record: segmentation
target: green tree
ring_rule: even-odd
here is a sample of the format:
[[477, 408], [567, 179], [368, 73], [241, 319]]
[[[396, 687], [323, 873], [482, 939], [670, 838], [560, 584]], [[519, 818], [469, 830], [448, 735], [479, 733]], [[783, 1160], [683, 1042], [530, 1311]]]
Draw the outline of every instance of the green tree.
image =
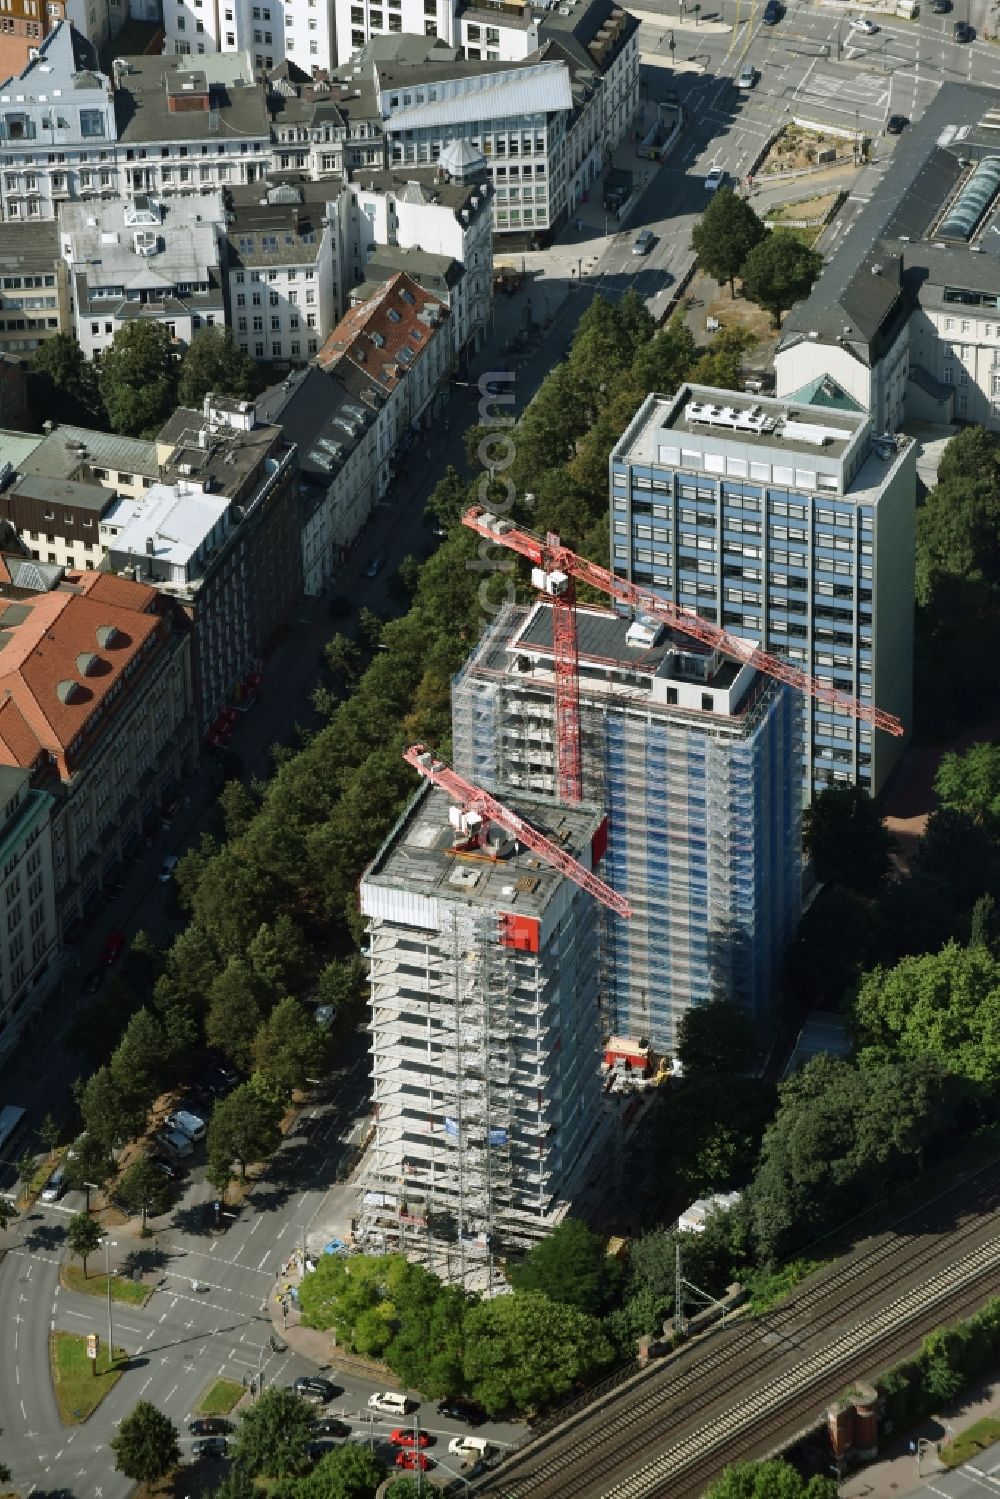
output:
[[676, 1083], [664, 1100], [656, 1134], [671, 1184], [692, 1197], [708, 1192], [744, 1187], [754, 1172], [763, 1133], [775, 1110], [774, 1088], [757, 1078], [711, 1072], [691, 1074]]
[[120, 1088], [123, 1097], [143, 1111], [153, 1102], [166, 1080], [171, 1059], [167, 1052], [163, 1027], [160, 1021], [152, 1011], [143, 1007], [132, 1016], [110, 1061], [110, 1071], [113, 1082]]
[[693, 228], [690, 242], [698, 258], [699, 268], [720, 282], [729, 281], [731, 297], [735, 297], [735, 277], [740, 274], [750, 252], [765, 239], [765, 226], [748, 202], [733, 192], [731, 188], [723, 187], [713, 195], [708, 206]]
[[300, 1475], [309, 1466], [305, 1447], [313, 1437], [311, 1409], [292, 1390], [274, 1387], [263, 1391], [255, 1404], [243, 1413], [236, 1433], [230, 1440], [230, 1451], [234, 1466], [243, 1468], [247, 1473], [271, 1478]]
[[994, 1092], [1000, 1080], [1000, 963], [985, 946], [965, 947], [951, 941], [939, 952], [905, 958], [892, 969], [877, 968], [862, 980], [854, 1005], [853, 1022], [860, 1047], [878, 1058], [933, 1058], [945, 1061], [950, 1070]]
[[140, 1156], [127, 1168], [118, 1182], [115, 1193], [116, 1198], [130, 1214], [141, 1214], [143, 1234], [146, 1230], [148, 1213], [158, 1215], [164, 1213], [172, 1203], [173, 1193], [170, 1181], [149, 1159]]
[[775, 328], [780, 327], [781, 315], [797, 301], [807, 296], [822, 269], [822, 258], [816, 251], [803, 245], [791, 230], [781, 228], [772, 231], [748, 253], [741, 272], [745, 293], [772, 314]]
[[77, 340], [67, 334], [57, 334], [42, 342], [32, 355], [27, 375], [28, 400], [31, 411], [45, 415], [55, 423], [99, 428], [104, 426], [104, 413], [97, 385], [95, 367], [87, 358]]
[[393, 1481], [388, 1487], [386, 1499], [425, 1499], [425, 1492], [423, 1487], [417, 1479], [405, 1477]]
[[758, 1029], [749, 1011], [736, 1001], [716, 1000], [704, 1005], [694, 1006], [685, 1011], [678, 1026], [676, 1054], [686, 1076], [699, 1073], [721, 1074], [727, 1077], [742, 1075], [753, 1071], [759, 1062], [759, 1038]]
[[241, 1178], [245, 1180], [247, 1164], [268, 1158], [280, 1144], [281, 1106], [268, 1091], [252, 1080], [239, 1086], [227, 1097], [216, 1100], [207, 1132], [207, 1152], [210, 1162], [227, 1169], [234, 1163], [239, 1165]]
[[297, 1484], [297, 1499], [372, 1499], [386, 1475], [386, 1464], [378, 1455], [359, 1444], [351, 1442], [326, 1453], [307, 1476]]
[[726, 1468], [721, 1476], [711, 1484], [705, 1492], [704, 1499], [837, 1499], [838, 1488], [835, 1479], [817, 1475], [807, 1481], [792, 1467], [781, 1458], [764, 1461], [738, 1463]]
[[110, 1067], [100, 1067], [80, 1089], [79, 1102], [85, 1130], [111, 1153], [139, 1133], [144, 1125], [146, 1108], [144, 1103], [136, 1100], [134, 1095], [125, 1093]]
[[947, 444], [938, 472], [938, 482], [918, 510], [915, 579], [916, 597], [921, 606], [937, 600], [943, 578], [966, 582], [984, 580], [994, 589], [1000, 581], [1000, 451], [993, 436], [980, 426], [965, 429]]
[[103, 1237], [100, 1225], [86, 1213], [77, 1213], [70, 1218], [67, 1225], [67, 1242], [71, 1252], [82, 1260], [84, 1277], [87, 1277], [87, 1263], [90, 1256], [97, 1248]]
[[64, 1179], [68, 1190], [85, 1190], [88, 1182], [99, 1187], [111, 1179], [115, 1172], [114, 1161], [104, 1142], [86, 1132], [66, 1154], [63, 1160]]
[[367, 973], [362, 959], [356, 954], [349, 958], [341, 960], [334, 959], [322, 969], [317, 979], [315, 991], [317, 1000], [322, 1004], [333, 1005], [339, 1010], [349, 1010], [367, 995]]
[[471, 1306], [465, 1318], [465, 1380], [474, 1397], [493, 1416], [506, 1411], [535, 1412], [608, 1364], [613, 1352], [596, 1319], [573, 1307], [557, 1304], [538, 1292], [516, 1292]]
[[509, 1279], [516, 1290], [542, 1293], [553, 1301], [598, 1315], [605, 1310], [614, 1298], [621, 1280], [621, 1265], [607, 1254], [605, 1239], [591, 1232], [580, 1220], [566, 1218], [544, 1239], [532, 1247], [522, 1261], [510, 1265]]
[[234, 345], [230, 332], [219, 327], [211, 327], [196, 332], [181, 359], [177, 394], [180, 405], [201, 409], [204, 396], [210, 393], [227, 395], [241, 399], [252, 399], [260, 388], [258, 368], [248, 354]]
[[810, 856], [816, 878], [823, 883], [836, 884], [863, 894], [875, 894], [890, 868], [890, 838], [878, 806], [863, 787], [847, 784], [836, 784], [821, 791], [804, 813], [803, 824], [804, 845]]
[[44, 1117], [37, 1132], [39, 1142], [45, 1152], [51, 1154], [57, 1147], [61, 1134], [61, 1128], [49, 1111]]
[[962, 753], [948, 753], [943, 756], [935, 778], [934, 789], [943, 807], [964, 813], [995, 835], [1000, 829], [1000, 743], [978, 742]]
[[449, 465], [431, 493], [426, 503], [426, 509], [430, 518], [443, 528], [457, 525], [461, 515], [467, 509], [470, 502], [469, 486], [453, 466]]
[[115, 1469], [134, 1481], [152, 1485], [165, 1477], [180, 1463], [180, 1450], [177, 1429], [169, 1418], [148, 1402], [140, 1401], [129, 1415], [122, 1420], [115, 1435], [109, 1444], [115, 1456]]
[[724, 389], [741, 390], [746, 357], [756, 346], [757, 340], [752, 330], [740, 325], [720, 328], [714, 335], [708, 347], [692, 365], [688, 377], [691, 381]]
[[263, 923], [250, 941], [248, 955], [253, 970], [275, 997], [283, 997], [297, 992], [303, 987], [310, 960], [309, 948], [301, 930], [287, 912], [280, 912], [272, 923]]
[[253, 1060], [253, 1046], [267, 1009], [268, 991], [246, 960], [233, 956], [215, 980], [210, 991], [208, 1012], [205, 1024], [205, 1034], [209, 1045], [219, 1049], [243, 1070], [249, 1070]]
[[985, 947], [996, 955], [997, 926], [996, 921], [996, 901], [992, 894], [986, 893], [975, 902], [971, 915], [969, 945]]
[[303, 1087], [309, 1077], [315, 1077], [324, 1063], [324, 1039], [314, 1017], [297, 999], [289, 998], [280, 1002], [258, 1031], [253, 1047], [256, 1070], [271, 1081], [282, 1094], [289, 1097], [294, 1089]]
[[[261, 1491], [245, 1468], [237, 1464], [231, 1464], [225, 1478], [211, 1490], [211, 1499], [259, 1499]], [[273, 1497], [277, 1492], [277, 1486], [270, 1491]]]
[[177, 365], [170, 334], [165, 324], [137, 319], [124, 324], [115, 335], [111, 345], [101, 355], [98, 370], [98, 386], [113, 431], [134, 436], [155, 432], [176, 407]]
[[861, 971], [870, 966], [880, 955], [878, 918], [869, 901], [855, 892], [839, 886], [828, 886], [820, 892], [803, 915], [787, 958], [789, 984], [796, 996], [827, 1008], [836, 1008], [852, 992]]
[[997, 852], [987, 830], [967, 813], [948, 807], [940, 807], [929, 817], [917, 849], [916, 865], [923, 875], [939, 881], [950, 893], [954, 904], [961, 910], [968, 910], [982, 894], [988, 892], [996, 877]]

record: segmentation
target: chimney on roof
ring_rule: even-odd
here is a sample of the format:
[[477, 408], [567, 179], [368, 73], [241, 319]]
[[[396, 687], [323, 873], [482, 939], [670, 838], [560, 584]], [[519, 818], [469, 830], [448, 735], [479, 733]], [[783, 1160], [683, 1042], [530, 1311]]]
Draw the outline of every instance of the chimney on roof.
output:
[[146, 554], [152, 558], [155, 554], [155, 542], [153, 537], [146, 537]]

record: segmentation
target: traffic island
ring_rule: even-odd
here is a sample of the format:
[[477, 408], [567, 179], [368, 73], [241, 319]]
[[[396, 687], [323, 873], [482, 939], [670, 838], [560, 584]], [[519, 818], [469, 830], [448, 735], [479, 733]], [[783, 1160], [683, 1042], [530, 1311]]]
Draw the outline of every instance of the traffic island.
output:
[[246, 1385], [224, 1378], [217, 1378], [208, 1388], [202, 1397], [197, 1407], [197, 1414], [205, 1416], [228, 1416], [246, 1392]]
[[112, 1365], [106, 1346], [100, 1346], [93, 1361], [88, 1355], [88, 1340], [86, 1336], [62, 1331], [55, 1331], [50, 1334], [50, 1365], [59, 1413], [64, 1426], [84, 1423], [120, 1379], [129, 1356], [123, 1349], [115, 1349], [116, 1362]]
[[[108, 1295], [108, 1276], [104, 1274], [85, 1276], [82, 1266], [66, 1262], [60, 1266], [60, 1285], [64, 1289], [106, 1299]], [[111, 1300], [137, 1306], [144, 1305], [152, 1294], [154, 1288], [146, 1283], [129, 1281], [111, 1274]]]

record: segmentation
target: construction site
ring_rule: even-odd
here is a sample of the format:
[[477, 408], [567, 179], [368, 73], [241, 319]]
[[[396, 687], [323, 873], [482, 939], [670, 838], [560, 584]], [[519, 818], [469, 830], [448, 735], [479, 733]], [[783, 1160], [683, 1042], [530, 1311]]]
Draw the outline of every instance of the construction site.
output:
[[[492, 1289], [497, 1259], [546, 1235], [565, 1214], [590, 1172], [600, 1133], [598, 905], [592, 892], [607, 888], [585, 878], [602, 857], [607, 824], [599, 809], [583, 803], [569, 807], [539, 796], [517, 796], [516, 836], [487, 814], [458, 807], [446, 791], [426, 786], [412, 801], [361, 881], [361, 909], [369, 921], [375, 1135], [368, 1159], [357, 1238], [370, 1253], [403, 1248], [446, 1280], [481, 1289]], [[560, 856], [555, 864], [524, 843], [524, 836], [546, 843]]]

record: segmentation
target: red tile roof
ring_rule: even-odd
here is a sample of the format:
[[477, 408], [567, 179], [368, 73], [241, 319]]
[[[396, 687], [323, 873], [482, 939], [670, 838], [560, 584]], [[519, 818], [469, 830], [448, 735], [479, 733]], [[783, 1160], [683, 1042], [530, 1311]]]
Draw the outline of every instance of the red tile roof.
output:
[[[405, 272], [398, 272], [374, 292], [372, 296], [348, 311], [331, 333], [314, 360], [320, 367], [329, 369], [343, 359], [349, 360], [386, 391], [392, 391], [415, 360], [424, 352], [433, 336], [435, 323], [448, 313], [443, 303], [429, 294]], [[412, 360], [402, 359], [403, 349], [409, 349]]]
[[[71, 775], [94, 723], [95, 710], [105, 703], [152, 636], [164, 630], [163, 618], [149, 608], [157, 599], [156, 590], [124, 579], [96, 573], [79, 574], [80, 592], [55, 591], [16, 601], [0, 599], [0, 763], [30, 767], [43, 750], [55, 760], [63, 779]], [[105, 630], [110, 625], [116, 633], [109, 639]], [[111, 720], [110, 714], [100, 722], [105, 728]]]

